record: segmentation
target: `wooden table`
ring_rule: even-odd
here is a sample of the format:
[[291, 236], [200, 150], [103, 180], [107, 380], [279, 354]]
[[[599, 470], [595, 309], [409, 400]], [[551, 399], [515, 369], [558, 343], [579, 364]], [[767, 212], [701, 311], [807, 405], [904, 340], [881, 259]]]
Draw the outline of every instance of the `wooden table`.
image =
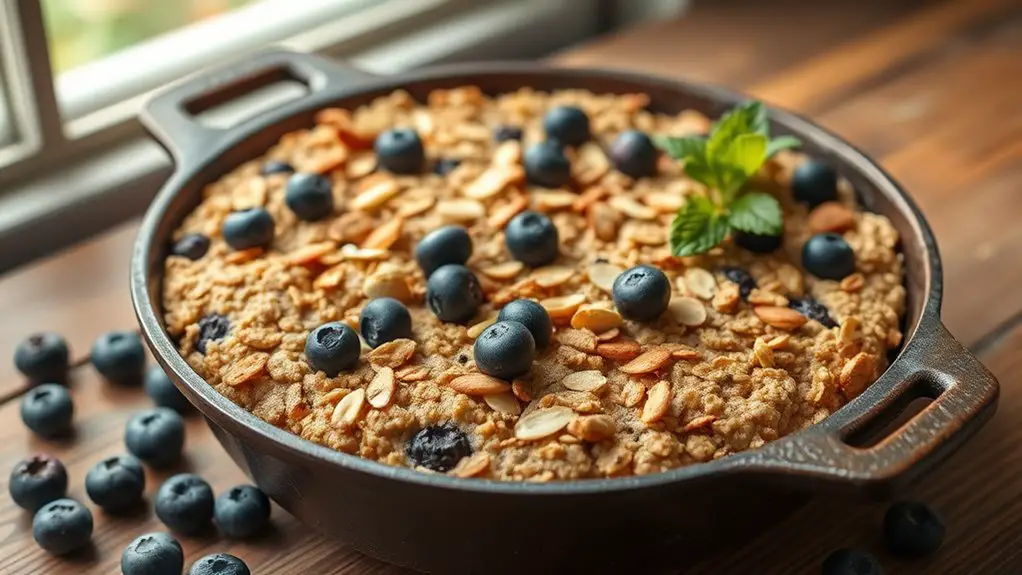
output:
[[[817, 500], [753, 541], [739, 542], [735, 552], [684, 567], [686, 573], [816, 573], [827, 552], [841, 546], [860, 546], [880, 554], [889, 573], [1022, 574], [1022, 428], [1014, 419], [1022, 410], [1022, 354], [1015, 352], [1022, 344], [1022, 268], [1013, 254], [1022, 249], [1022, 14], [1019, 0], [865, 0], [842, 2], [700, 0], [685, 19], [633, 29], [559, 56], [561, 64], [630, 68], [729, 85], [812, 117], [878, 158], [916, 197], [940, 238], [946, 271], [945, 319], [952, 331], [997, 373], [1004, 387], [999, 413], [973, 441], [914, 489], [912, 496], [930, 502], [945, 515], [949, 535], [943, 548], [931, 561], [899, 562], [883, 553], [877, 533], [883, 504]], [[127, 294], [127, 263], [136, 223], [131, 223], [72, 250], [0, 279], [0, 349], [10, 351], [26, 333], [45, 329], [67, 334], [77, 357], [85, 356], [93, 338], [106, 330], [135, 326]], [[103, 456], [122, 452], [123, 425], [131, 412], [149, 403], [140, 390], [104, 386], [87, 365], [74, 373], [77, 436], [56, 444], [31, 437], [19, 422], [17, 398], [24, 388], [13, 368], [4, 361], [0, 376], [0, 491], [6, 492], [7, 469], [32, 451], [45, 450], [62, 457], [71, 475], [70, 496], [86, 501], [82, 483], [86, 469]], [[188, 561], [218, 549], [242, 556], [260, 574], [404, 573], [318, 536], [277, 507], [272, 529], [253, 542], [235, 543], [209, 538], [182, 538]], [[30, 539], [30, 518], [2, 494], [0, 498], [0, 574], [116, 573], [122, 547], [137, 534], [163, 528], [148, 510], [140, 516], [113, 518], [97, 511], [93, 550], [62, 561], [47, 557]], [[198, 417], [188, 420], [187, 460], [182, 468], [202, 473], [218, 491], [245, 481]], [[150, 474], [147, 493], [152, 494], [164, 474]]]

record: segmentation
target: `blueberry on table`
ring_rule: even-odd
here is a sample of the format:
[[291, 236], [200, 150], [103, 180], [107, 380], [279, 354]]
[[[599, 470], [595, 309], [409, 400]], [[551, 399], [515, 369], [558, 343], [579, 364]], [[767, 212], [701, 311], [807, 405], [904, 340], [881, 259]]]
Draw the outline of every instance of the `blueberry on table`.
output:
[[726, 279], [738, 285], [740, 295], [743, 300], [747, 300], [752, 290], [756, 288], [757, 284], [749, 272], [744, 269], [736, 267], [724, 267], [721, 270]]
[[26, 426], [37, 435], [47, 438], [54, 438], [65, 434], [70, 430], [74, 410], [73, 401], [67, 389], [59, 384], [41, 384], [25, 393], [20, 405], [20, 415]]
[[333, 213], [334, 203], [331, 181], [327, 177], [313, 173], [295, 173], [288, 179], [285, 191], [285, 202], [288, 207], [301, 221], [318, 221], [328, 217]]
[[142, 382], [146, 359], [144, 346], [138, 334], [130, 331], [113, 331], [102, 335], [94, 341], [91, 351], [91, 361], [96, 370], [108, 381], [120, 384], [133, 384]]
[[494, 132], [494, 139], [497, 143], [512, 140], [521, 140], [523, 136], [523, 131], [520, 126], [506, 125], [499, 125]]
[[402, 338], [410, 339], [412, 335], [412, 322], [410, 313], [406, 306], [394, 298], [383, 297], [370, 300], [362, 309], [359, 320], [360, 331], [363, 338], [370, 347], [374, 348], [384, 343]]
[[123, 551], [120, 564], [122, 575], [181, 575], [184, 564], [184, 555], [180, 543], [169, 534], [161, 532], [155, 532], [140, 536], [131, 542]]
[[831, 328], [838, 326], [837, 322], [832, 319], [826, 306], [810, 298], [789, 298], [789, 307], [797, 311], [811, 320], [815, 320], [822, 324], [824, 327]]
[[840, 549], [831, 553], [822, 564], [821, 575], [883, 575], [884, 571], [881, 565], [874, 556], [866, 552], [854, 549]]
[[782, 240], [782, 236], [778, 235], [756, 234], [739, 230], [735, 230], [732, 236], [736, 244], [746, 250], [754, 253], [765, 254], [770, 253], [776, 250], [781, 246]]
[[230, 332], [230, 323], [227, 317], [220, 314], [212, 313], [200, 319], [198, 323], [199, 333], [195, 348], [202, 354], [206, 353], [208, 343], [212, 341], [218, 341], [224, 338]]
[[338, 373], [351, 369], [356, 365], [360, 355], [361, 347], [358, 336], [349, 326], [340, 322], [329, 322], [318, 327], [311, 331], [306, 340], [304, 351], [311, 367], [316, 370], [322, 371], [329, 377], [335, 377]]
[[505, 229], [505, 244], [510, 254], [517, 260], [529, 266], [538, 267], [552, 263], [559, 256], [559, 234], [556, 227], [548, 216], [534, 211], [524, 211], [513, 217], [508, 223]]
[[577, 146], [590, 139], [590, 124], [589, 119], [585, 112], [576, 106], [558, 106], [550, 109], [543, 117], [543, 126], [548, 137], [557, 140], [566, 145]]
[[482, 290], [477, 277], [465, 266], [454, 264], [449, 264], [441, 267], [431, 274], [427, 282], [426, 300], [430, 310], [443, 322], [464, 323], [471, 319], [476, 313], [483, 300]]
[[638, 265], [627, 270], [619, 275], [615, 280], [612, 287], [612, 297], [616, 307], [620, 314], [627, 319], [639, 321], [647, 321], [655, 319], [662, 314], [669, 304], [672, 288], [667, 276], [658, 268], [648, 265]]
[[456, 225], [449, 225], [437, 229], [424, 236], [416, 246], [414, 254], [417, 262], [427, 278], [437, 269], [443, 265], [452, 264], [464, 265], [472, 254], [473, 244], [470, 236], [466, 228]]
[[559, 141], [547, 140], [532, 145], [524, 152], [523, 163], [527, 179], [532, 184], [549, 188], [556, 188], [567, 186], [571, 181], [571, 163]]
[[65, 497], [68, 484], [68, 477], [64, 465], [57, 459], [49, 454], [39, 453], [17, 463], [12, 470], [9, 479], [9, 490], [12, 500], [19, 506], [29, 511], [34, 512], [47, 503]]
[[210, 246], [210, 241], [208, 237], [202, 234], [196, 233], [190, 233], [184, 235], [171, 246], [171, 255], [183, 257], [193, 261], [200, 259], [207, 253]]
[[159, 487], [155, 499], [155, 513], [164, 524], [173, 531], [189, 535], [197, 534], [209, 525], [212, 519], [214, 510], [214, 498], [212, 489], [206, 481], [196, 475], [187, 473], [171, 476]]
[[921, 558], [934, 554], [942, 544], [945, 534], [945, 527], [939, 516], [928, 506], [921, 502], [898, 502], [891, 506], [885, 514], [883, 522], [884, 538], [889, 551], [899, 556], [913, 558]]
[[385, 169], [396, 174], [415, 174], [421, 172], [424, 163], [425, 157], [423, 144], [419, 136], [413, 129], [405, 128], [396, 128], [382, 132], [377, 138], [374, 145], [374, 150], [377, 156], [378, 164]]
[[792, 175], [791, 185], [794, 197], [798, 201], [807, 203], [811, 208], [828, 201], [833, 201], [837, 199], [837, 174], [833, 168], [823, 163], [811, 160], [805, 162], [798, 166]]
[[270, 500], [263, 491], [252, 485], [241, 485], [232, 488], [218, 497], [215, 502], [214, 517], [221, 533], [227, 537], [236, 538], [245, 538], [255, 534], [265, 526], [269, 520], [271, 512]]
[[271, 215], [265, 208], [257, 207], [231, 213], [226, 216], [221, 228], [221, 233], [226, 243], [235, 250], [242, 250], [259, 247], [264, 248], [269, 246], [274, 239], [275, 224]]
[[471, 455], [472, 448], [468, 438], [454, 423], [446, 423], [442, 425], [425, 427], [414, 434], [410, 439], [406, 447], [406, 454], [413, 465], [422, 467], [439, 472], [445, 472], [455, 467], [462, 458]]
[[268, 160], [262, 167], [260, 171], [261, 175], [266, 176], [276, 174], [289, 174], [295, 171], [293, 167], [289, 163], [279, 160]]
[[95, 504], [109, 512], [121, 511], [134, 505], [141, 501], [145, 486], [145, 475], [141, 462], [131, 455], [119, 455], [106, 458], [91, 468], [86, 475], [85, 483], [86, 493]]
[[52, 383], [63, 382], [66, 378], [69, 365], [69, 348], [65, 339], [56, 333], [39, 333], [29, 336], [18, 344], [14, 356], [14, 362], [17, 369], [31, 381], [35, 383], [47, 382]]
[[216, 553], [201, 558], [191, 565], [187, 575], [252, 575], [246, 564], [238, 557], [225, 553]]
[[48, 503], [39, 509], [34, 516], [32, 524], [33, 536], [38, 545], [47, 552], [54, 555], [62, 555], [83, 547], [89, 543], [93, 529], [93, 519], [90, 511], [78, 502], [68, 498], [63, 498]]
[[657, 171], [658, 152], [649, 136], [643, 132], [635, 130], [629, 130], [620, 134], [611, 145], [608, 155], [617, 170], [634, 179], [655, 176]]
[[823, 279], [840, 280], [855, 272], [856, 267], [855, 254], [853, 250], [841, 235], [833, 233], [822, 233], [813, 236], [804, 244], [802, 252], [802, 265], [812, 274]]
[[142, 461], [155, 467], [165, 467], [176, 462], [180, 458], [185, 438], [184, 421], [175, 410], [159, 407], [137, 413], [128, 422], [124, 435], [125, 444], [129, 452]]
[[552, 321], [547, 311], [538, 303], [532, 300], [524, 299], [516, 299], [505, 305], [500, 311], [497, 318], [497, 322], [512, 321], [520, 323], [526, 327], [532, 336], [537, 349], [544, 349], [549, 343], [553, 331]]
[[147, 371], [144, 381], [144, 388], [146, 393], [156, 406], [172, 409], [180, 413], [184, 413], [190, 409], [190, 404], [184, 396], [176, 387], [160, 365], [154, 365]]
[[500, 379], [511, 380], [528, 372], [531, 367], [535, 355], [536, 345], [534, 339], [526, 326], [516, 321], [498, 321], [485, 329], [475, 340], [473, 351], [477, 366], [483, 373]]
[[459, 159], [449, 158], [443, 158], [436, 161], [433, 167], [434, 173], [441, 176], [445, 176], [453, 171], [459, 166], [461, 162]]

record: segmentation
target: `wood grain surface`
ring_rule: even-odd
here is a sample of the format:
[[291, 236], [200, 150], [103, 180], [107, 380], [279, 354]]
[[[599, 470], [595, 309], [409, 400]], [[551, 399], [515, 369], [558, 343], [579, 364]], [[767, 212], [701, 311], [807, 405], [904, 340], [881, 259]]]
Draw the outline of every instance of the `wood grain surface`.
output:
[[[877, 158], [915, 196], [937, 233], [945, 265], [944, 319], [954, 333], [983, 358], [1003, 384], [999, 413], [976, 438], [913, 490], [912, 496], [932, 504], [944, 515], [949, 535], [937, 556], [922, 562], [901, 562], [883, 553], [878, 534], [883, 504], [817, 499], [753, 541], [735, 542], [733, 552], [703, 560], [685, 573], [817, 573], [822, 559], [834, 548], [857, 545], [879, 554], [888, 574], [1022, 574], [1022, 432], [1016, 421], [1022, 408], [1022, 271], [1017, 254], [1022, 250], [1022, 89], [1022, 0], [868, 0], [840, 2], [700, 0], [684, 19], [627, 30], [556, 57], [564, 65], [626, 68], [725, 84], [810, 116]], [[32, 331], [51, 330], [67, 335], [76, 358], [84, 358], [98, 333], [135, 326], [127, 292], [127, 264], [136, 224], [131, 223], [89, 242], [0, 279], [0, 349], [9, 354], [20, 339]], [[18, 460], [39, 449], [56, 454], [69, 466], [72, 496], [86, 501], [82, 483], [86, 470], [103, 456], [123, 452], [122, 429], [131, 412], [149, 404], [141, 390], [102, 384], [88, 365], [76, 369], [71, 388], [76, 402], [76, 436], [63, 442], [50, 442], [31, 437], [19, 421], [17, 399], [24, 385], [8, 362], [0, 362], [0, 491], [7, 493], [7, 470]], [[223, 541], [214, 534], [182, 540], [188, 562], [212, 551], [226, 550], [244, 558], [257, 574], [307, 574], [405, 573], [317, 535], [275, 507], [272, 528], [252, 542]], [[97, 510], [93, 548], [60, 561], [47, 556], [31, 541], [29, 516], [0, 494], [0, 575], [116, 573], [122, 547], [139, 534], [162, 528], [149, 509], [124, 517], [110, 517]], [[200, 472], [218, 492], [245, 480], [198, 417], [188, 418], [187, 460], [177, 469]], [[164, 474], [149, 473], [146, 493], [151, 497]]]

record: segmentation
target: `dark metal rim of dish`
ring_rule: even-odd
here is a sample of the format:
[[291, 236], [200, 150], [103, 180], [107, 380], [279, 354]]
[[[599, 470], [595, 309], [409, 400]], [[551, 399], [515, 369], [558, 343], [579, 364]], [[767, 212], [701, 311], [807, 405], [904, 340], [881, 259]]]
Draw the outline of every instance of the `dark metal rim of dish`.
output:
[[[918, 320], [906, 329], [906, 340], [896, 360], [867, 391], [820, 423], [756, 449], [712, 461], [643, 476], [544, 483], [529, 483], [457, 478], [386, 465], [329, 449], [264, 421], [225, 398], [203, 380], [179, 354], [154, 308], [153, 294], [159, 294], [158, 286], [151, 292], [154, 258], [159, 260], [168, 237], [156, 237], [156, 231], [176, 194], [220, 155], [243, 142], [249, 136], [296, 115], [337, 103], [358, 95], [395, 89], [431, 80], [459, 77], [469, 84], [481, 75], [502, 73], [565, 77], [584, 89], [588, 80], [603, 78], [632, 84], [638, 89], [684, 91], [728, 106], [745, 98], [725, 89], [618, 71], [554, 68], [532, 63], [489, 63], [439, 67], [393, 77], [368, 77], [353, 86], [328, 87], [281, 114], [271, 113], [230, 133], [199, 160], [179, 165], [146, 214], [132, 258], [131, 291], [135, 311], [147, 340], [161, 364], [180, 378], [204, 415], [230, 433], [240, 435], [280, 458], [324, 461], [369, 475], [435, 488], [509, 494], [562, 495], [634, 490], [667, 483], [708, 480], [727, 474], [814, 476], [813, 466], [790, 461], [790, 454], [805, 448], [805, 439], [836, 438], [838, 430], [846, 430], [867, 419], [880, 404], [888, 403], [893, 390], [917, 369], [926, 347], [940, 343], [948, 337], [938, 319], [941, 295], [941, 266], [933, 235], [921, 212], [898, 184], [883, 170], [853, 146], [796, 114], [772, 108], [770, 112], [774, 123], [844, 161], [909, 216], [910, 225], [920, 242], [923, 273], [918, 292], [909, 296], [920, 299]], [[870, 483], [876, 477], [849, 472], [848, 482]]]

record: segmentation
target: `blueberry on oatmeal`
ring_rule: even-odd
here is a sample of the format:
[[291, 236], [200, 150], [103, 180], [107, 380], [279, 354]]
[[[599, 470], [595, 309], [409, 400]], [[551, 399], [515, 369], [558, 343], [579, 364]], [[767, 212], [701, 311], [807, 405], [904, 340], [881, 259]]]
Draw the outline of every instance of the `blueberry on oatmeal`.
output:
[[534, 211], [525, 211], [515, 216], [509, 221], [505, 230], [505, 245], [513, 258], [531, 267], [538, 267], [552, 263], [559, 256], [559, 234], [556, 227], [548, 216]]
[[140, 536], [133, 540], [123, 551], [120, 564], [122, 575], [181, 575], [184, 563], [184, 556], [182, 548], [179, 542], [167, 533], [156, 532]]
[[209, 343], [222, 340], [230, 331], [230, 323], [227, 317], [221, 314], [211, 313], [201, 318], [198, 323], [198, 327], [199, 331], [195, 346], [199, 353], [205, 354]]
[[424, 236], [419, 242], [414, 251], [415, 258], [427, 279], [432, 273], [443, 265], [454, 264], [464, 265], [472, 254], [472, 240], [464, 226], [450, 225], [435, 230]]
[[438, 472], [446, 472], [454, 468], [462, 458], [471, 455], [472, 448], [468, 437], [453, 422], [422, 428], [409, 439], [406, 449], [406, 454], [413, 466], [420, 466]]
[[626, 270], [615, 279], [612, 290], [614, 304], [621, 315], [626, 318], [637, 321], [649, 321], [655, 319], [667, 308], [671, 295], [671, 284], [665, 274], [658, 268], [648, 265], [639, 265]]
[[503, 124], [498, 126], [494, 131], [494, 139], [497, 143], [511, 140], [521, 140], [523, 136], [523, 132], [521, 127], [512, 125]]
[[443, 322], [464, 323], [470, 320], [476, 313], [483, 300], [483, 296], [479, 282], [474, 273], [464, 266], [455, 264], [447, 264], [438, 269], [430, 275], [427, 284], [426, 301], [431, 311]]
[[397, 299], [386, 297], [371, 299], [361, 311], [359, 321], [360, 331], [363, 338], [370, 347], [375, 348], [382, 344], [401, 338], [411, 339], [412, 335], [412, 320], [408, 308]]
[[528, 329], [533, 338], [536, 349], [542, 350], [548, 346], [552, 335], [553, 326], [549, 314], [541, 305], [534, 301], [526, 299], [516, 299], [505, 305], [500, 311], [497, 318], [498, 322], [512, 321], [520, 323]]
[[816, 320], [825, 327], [830, 328], [839, 326], [836, 321], [832, 319], [826, 306], [811, 298], [799, 298], [793, 297], [789, 299], [789, 307], [797, 311], [811, 320]]
[[261, 175], [266, 176], [277, 174], [289, 174], [295, 171], [293, 167], [287, 162], [280, 160], [269, 160], [264, 163], [260, 171]]
[[571, 184], [571, 164], [561, 143], [555, 140], [547, 140], [532, 145], [524, 152], [523, 163], [527, 179], [530, 183], [547, 188], [557, 188]]
[[757, 288], [757, 283], [748, 271], [742, 268], [732, 266], [728, 266], [721, 269], [721, 271], [727, 279], [737, 285], [739, 289], [740, 296], [743, 300], [747, 300], [753, 289]]
[[806, 203], [812, 208], [825, 202], [837, 200], [837, 175], [834, 169], [828, 165], [818, 161], [809, 160], [804, 162], [796, 168], [792, 175], [791, 185], [794, 198], [798, 201]]
[[397, 128], [383, 131], [375, 140], [374, 149], [380, 166], [389, 171], [396, 174], [413, 174], [421, 172], [425, 159], [423, 144], [417, 132], [408, 128]]
[[310, 366], [319, 371], [323, 371], [328, 377], [335, 377], [341, 372], [349, 370], [357, 364], [360, 355], [361, 347], [358, 336], [349, 326], [340, 322], [329, 322], [318, 327], [311, 331], [306, 340], [304, 351]]
[[476, 364], [480, 371], [488, 375], [509, 381], [528, 372], [532, 364], [536, 348], [535, 340], [526, 326], [516, 321], [498, 321], [488, 327], [476, 338], [473, 349]]
[[543, 116], [543, 127], [548, 137], [570, 146], [578, 146], [591, 138], [589, 117], [580, 107], [563, 105], [552, 108]]
[[334, 205], [332, 186], [331, 181], [322, 175], [311, 173], [295, 173], [288, 179], [285, 192], [285, 201], [289, 209], [300, 219], [304, 221], [317, 221], [329, 217], [333, 211]]
[[67, 389], [61, 385], [49, 383], [40, 385], [28, 391], [21, 400], [20, 409], [21, 418], [27, 427], [36, 434], [45, 438], [54, 438], [67, 434], [70, 429], [74, 410], [73, 402]]
[[620, 134], [611, 145], [608, 154], [616, 169], [628, 176], [635, 179], [654, 176], [657, 170], [658, 152], [649, 136], [643, 132], [635, 130], [629, 130]]
[[90, 510], [73, 499], [65, 498], [56, 500], [46, 504], [37, 511], [32, 522], [33, 537], [39, 546], [52, 555], [63, 555], [83, 547], [89, 543], [93, 529], [93, 519]]
[[434, 163], [433, 170], [435, 174], [442, 176], [446, 176], [455, 170], [461, 163], [461, 161], [455, 158], [441, 158]]
[[91, 361], [96, 370], [108, 381], [119, 384], [134, 384], [141, 383], [146, 362], [145, 349], [140, 337], [137, 333], [130, 331], [113, 331], [102, 335], [94, 341], [91, 351]]
[[265, 208], [257, 207], [228, 214], [224, 220], [221, 230], [222, 235], [226, 243], [235, 250], [243, 250], [253, 248], [267, 248], [272, 242], [274, 237], [275, 225], [273, 218]]
[[65, 380], [69, 365], [69, 348], [65, 338], [55, 333], [45, 332], [32, 335], [20, 342], [15, 350], [14, 359], [15, 366], [26, 378], [35, 383], [59, 383]]
[[15, 504], [29, 511], [34, 512], [47, 503], [65, 497], [68, 484], [68, 478], [65, 466], [57, 459], [49, 454], [39, 453], [17, 463], [12, 470], [9, 479], [8, 487], [11, 497]]
[[757, 234], [738, 230], [733, 231], [733, 239], [737, 245], [753, 253], [766, 254], [770, 253], [780, 248], [782, 241], [782, 235]]
[[822, 233], [810, 237], [803, 247], [802, 254], [803, 264], [808, 271], [816, 276], [824, 279], [839, 280], [855, 272], [856, 267], [855, 254], [853, 250], [841, 235], [833, 233]]
[[171, 246], [171, 254], [176, 256], [183, 257], [193, 261], [200, 259], [208, 252], [210, 245], [210, 241], [207, 235], [197, 233], [190, 233], [184, 235]]

